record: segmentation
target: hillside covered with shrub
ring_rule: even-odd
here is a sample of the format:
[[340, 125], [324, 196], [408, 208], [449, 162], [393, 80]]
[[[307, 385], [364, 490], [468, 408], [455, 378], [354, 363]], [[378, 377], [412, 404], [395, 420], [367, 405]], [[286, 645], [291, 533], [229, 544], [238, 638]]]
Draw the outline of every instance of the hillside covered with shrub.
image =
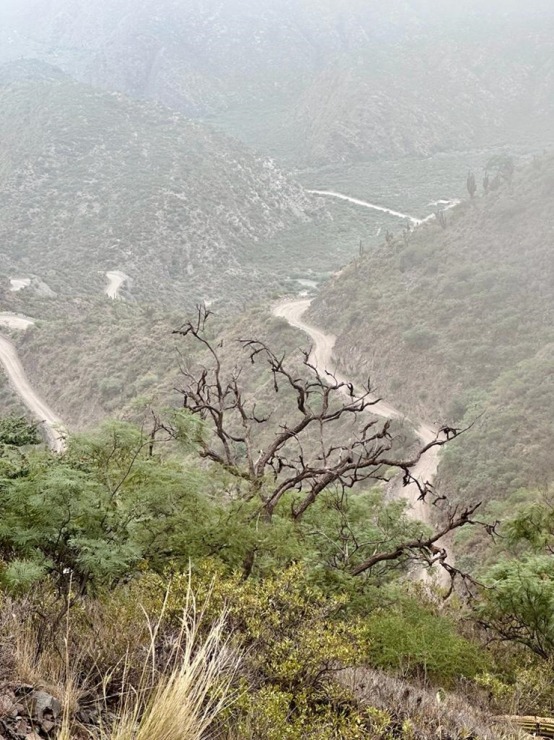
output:
[[[440, 606], [433, 591], [414, 580], [415, 551], [383, 563], [360, 576], [350, 574], [351, 563], [377, 547], [394, 549], [407, 538], [424, 539], [426, 530], [407, 517], [403, 503], [386, 501], [373, 487], [354, 493], [323, 490], [304, 518], [293, 522], [289, 499], [268, 518], [255, 516], [264, 494], [248, 495], [248, 484], [225, 467], [200, 459], [202, 430], [189, 412], [179, 411], [172, 422], [178, 433], [171, 439], [125, 422], [108, 422], [90, 433], [71, 437], [66, 451], [57, 457], [37, 448], [33, 430], [14, 418], [0, 423], [2, 485], [0, 643], [5, 681], [1, 719], [8, 733], [23, 728], [41, 737], [115, 739], [164, 737], [200, 740], [208, 730], [216, 736], [243, 740], [368, 739], [423, 740], [439, 732], [451, 739], [504, 740], [520, 738], [519, 730], [503, 714], [551, 711], [554, 701], [542, 660], [514, 642], [500, 649], [488, 648], [475, 616], [452, 601]], [[502, 605], [484, 604], [490, 619], [502, 619]], [[338, 558], [337, 547], [350, 555]]]
[[[301, 186], [282, 173], [271, 160], [256, 157], [236, 141], [159, 106], [135, 102], [119, 94], [102, 92], [78, 83], [36, 62], [17, 62], [0, 71], [0, 193], [0, 238], [4, 246], [1, 263], [2, 273], [38, 276], [56, 292], [76, 294], [103, 291], [106, 270], [122, 270], [131, 278], [134, 295], [176, 300], [185, 305], [254, 293], [262, 280], [272, 281], [272, 267], [257, 259], [262, 244], [309, 221], [328, 218]], [[290, 271], [304, 267], [290, 251], [278, 256]]]
[[[158, 306], [107, 300], [82, 298], [67, 302], [52, 315], [26, 331], [14, 334], [18, 351], [33, 385], [52, 403], [70, 428], [81, 430], [117, 414], [127, 418], [140, 418], [150, 407], [159, 410], [167, 405], [178, 403], [179, 396], [176, 390], [181, 383], [182, 367], [197, 362], [201, 357], [200, 349], [173, 334], [195, 311], [169, 312]], [[214, 316], [212, 323], [213, 336], [223, 344], [222, 356], [229, 371], [242, 362], [248, 370], [247, 355], [241, 351], [238, 339], [256, 337], [293, 354], [303, 341], [303, 336], [260, 310], [254, 309], [239, 317], [229, 318]]]
[[547, 156], [517, 170], [512, 181], [466, 202], [446, 215], [445, 228], [433, 221], [382, 246], [379, 250], [359, 259], [328, 284], [313, 303], [312, 317], [338, 337], [335, 354], [342, 368], [353, 377], [371, 377], [377, 393], [398, 403], [408, 415], [462, 427], [475, 425], [452, 445], [442, 468], [443, 481], [460, 500], [489, 500], [507, 495], [523, 486], [547, 486], [553, 479], [547, 452], [552, 433], [550, 348], [554, 338], [554, 295], [551, 288], [554, 277], [551, 222], [547, 215], [554, 205], [554, 160]]
[[455, 32], [423, 33], [401, 44], [377, 45], [338, 58], [317, 76], [305, 92], [294, 115], [309, 162], [321, 164], [413, 156], [431, 156], [438, 152], [467, 150], [493, 144], [524, 141], [533, 147], [550, 141], [550, 131], [554, 120], [552, 58], [552, 31], [554, 21], [553, 17], [529, 27], [524, 22], [517, 26], [497, 20], [498, 26], [484, 22], [478, 30], [469, 23], [462, 43]]
[[5, 0], [0, 11], [0, 61], [32, 57], [55, 65], [82, 82], [159, 103], [193, 117], [210, 117], [249, 145], [304, 166], [456, 150], [491, 142], [515, 143], [522, 138], [547, 140], [552, 123], [552, 6], [545, 0], [536, 0], [525, 7], [501, 0], [432, 3], [424, 0], [408, 4], [395, 0], [384, 4], [375, 0], [319, 3], [312, 0], [285, 2], [236, 0], [177, 3], [166, 0], [116, 0], [94, 7], [80, 0]]

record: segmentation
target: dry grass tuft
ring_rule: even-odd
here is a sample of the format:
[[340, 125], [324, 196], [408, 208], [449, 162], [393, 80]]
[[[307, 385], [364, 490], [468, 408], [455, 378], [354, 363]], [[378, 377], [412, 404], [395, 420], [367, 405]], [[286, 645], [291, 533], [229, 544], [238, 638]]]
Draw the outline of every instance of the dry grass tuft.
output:
[[[72, 740], [85, 737], [100, 740], [205, 740], [221, 730], [220, 714], [234, 701], [232, 687], [241, 658], [239, 652], [231, 646], [226, 628], [227, 614], [221, 613], [215, 623], [207, 624], [203, 610], [198, 609], [189, 581], [186, 602], [177, 629], [168, 629], [167, 608], [170, 591], [154, 618], [138, 608], [134, 611], [137, 623], [118, 625], [127, 634], [119, 636], [110, 660], [103, 649], [100, 664], [96, 659], [96, 640], [102, 644], [112, 636], [113, 623], [104, 636], [101, 630], [108, 620], [109, 611], [103, 616], [101, 602], [94, 603], [89, 615], [97, 618], [83, 623], [83, 615], [68, 609], [61, 622], [57, 639], [45, 640], [40, 620], [33, 619], [33, 611], [17, 601], [3, 602], [0, 614], [0, 656], [10, 656], [5, 678], [44, 690], [60, 700], [63, 708], [56, 740]], [[83, 706], [88, 717], [86, 726], [76, 719], [82, 717]], [[128, 639], [128, 652], [122, 657], [122, 644]]]
[[425, 689], [388, 675], [382, 672], [364, 668], [342, 670], [339, 677], [340, 682], [351, 690], [354, 695], [361, 703], [390, 714], [392, 724], [402, 726], [409, 724], [412, 739], [423, 740], [433, 737], [439, 737], [445, 740], [464, 740], [468, 738], [480, 738], [484, 740], [519, 740], [527, 736], [509, 722], [495, 717], [485, 710], [472, 705], [465, 699], [453, 693]]
[[81, 673], [81, 657], [70, 656], [69, 648], [71, 624], [69, 609], [66, 613], [62, 648], [53, 640], [43, 642], [41, 636], [42, 632], [38, 623], [31, 618], [26, 618], [21, 604], [14, 603], [9, 611], [12, 624], [3, 626], [4, 631], [8, 631], [13, 640], [11, 653], [13, 678], [20, 682], [43, 690], [51, 694], [61, 702], [64, 716], [71, 716], [77, 709], [81, 698], [86, 690], [86, 680]]
[[222, 712], [232, 701], [231, 684], [240, 663], [240, 656], [230, 645], [225, 635], [226, 614], [221, 614], [216, 623], [212, 625], [206, 635], [201, 634], [203, 612], [198, 611], [194, 597], [189, 587], [187, 602], [182, 616], [180, 632], [175, 640], [168, 657], [164, 657], [161, 666], [158, 661], [160, 625], [164, 617], [165, 606], [156, 624], [150, 625], [150, 647], [139, 687], [126, 692], [122, 711], [108, 731], [102, 732], [102, 740], [192, 740], [209, 737], [209, 732]]

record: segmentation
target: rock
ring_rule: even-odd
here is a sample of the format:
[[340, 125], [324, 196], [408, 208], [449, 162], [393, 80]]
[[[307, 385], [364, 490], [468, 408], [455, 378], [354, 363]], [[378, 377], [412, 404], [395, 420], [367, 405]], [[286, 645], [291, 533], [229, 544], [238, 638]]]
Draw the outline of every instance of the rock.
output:
[[30, 685], [17, 684], [0, 690], [0, 740], [43, 740], [55, 733], [62, 710], [61, 702], [56, 698], [44, 690], [36, 690]]
[[79, 709], [76, 715], [76, 719], [83, 724], [88, 725], [93, 724], [97, 717], [96, 713], [91, 710]]
[[17, 737], [25, 738], [33, 732], [33, 730], [30, 724], [27, 719], [23, 718], [19, 718], [15, 723], [14, 730]]
[[59, 700], [44, 691], [34, 691], [27, 701], [30, 716], [34, 719], [41, 723], [45, 720], [56, 720], [61, 712], [62, 706]]
[[1, 694], [0, 695], [0, 716], [11, 716], [16, 702], [15, 694], [12, 691], [8, 690]]
[[10, 714], [11, 717], [16, 717], [20, 716], [25, 713], [25, 707], [20, 703], [14, 703], [12, 706]]

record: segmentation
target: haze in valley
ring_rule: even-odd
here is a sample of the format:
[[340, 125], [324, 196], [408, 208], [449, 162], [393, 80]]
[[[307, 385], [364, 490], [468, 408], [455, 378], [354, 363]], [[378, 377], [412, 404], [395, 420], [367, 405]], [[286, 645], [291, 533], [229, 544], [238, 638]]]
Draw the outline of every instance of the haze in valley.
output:
[[0, 587], [0, 737], [34, 740], [343, 740], [511, 739], [554, 736], [554, 518], [554, 153], [554, 6], [550, 0], [110, 0], [0, 0]]

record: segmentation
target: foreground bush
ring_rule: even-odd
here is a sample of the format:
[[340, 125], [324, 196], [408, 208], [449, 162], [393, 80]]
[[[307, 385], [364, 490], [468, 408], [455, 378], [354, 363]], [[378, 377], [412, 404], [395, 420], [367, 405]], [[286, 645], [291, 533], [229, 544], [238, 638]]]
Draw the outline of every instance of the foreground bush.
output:
[[[458, 636], [447, 616], [438, 617], [422, 603], [395, 615], [394, 605], [370, 605], [365, 617], [353, 616], [348, 609], [348, 595], [328, 595], [312, 583], [310, 571], [298, 563], [267, 579], [244, 579], [241, 571], [230, 573], [216, 560], [196, 562], [191, 573], [158, 574], [149, 572], [108, 592], [65, 601], [43, 585], [33, 595], [3, 598], [0, 608], [0, 651], [6, 679], [46, 689], [65, 706], [62, 740], [145, 740], [149, 737], [176, 740], [210, 737], [228, 740], [339, 740], [411, 740], [426, 739], [448, 723], [447, 739], [515, 737], [486, 719], [486, 713], [470, 707], [478, 691], [466, 702], [456, 697], [453, 672], [464, 669], [471, 676], [483, 666], [474, 645]], [[371, 666], [386, 665], [395, 669], [415, 657], [431, 666], [424, 689], [420, 670], [403, 671], [415, 682], [392, 678]], [[399, 638], [403, 626], [415, 633], [408, 643]], [[449, 671], [448, 641], [453, 641]], [[438, 691], [450, 679], [453, 688]]]

